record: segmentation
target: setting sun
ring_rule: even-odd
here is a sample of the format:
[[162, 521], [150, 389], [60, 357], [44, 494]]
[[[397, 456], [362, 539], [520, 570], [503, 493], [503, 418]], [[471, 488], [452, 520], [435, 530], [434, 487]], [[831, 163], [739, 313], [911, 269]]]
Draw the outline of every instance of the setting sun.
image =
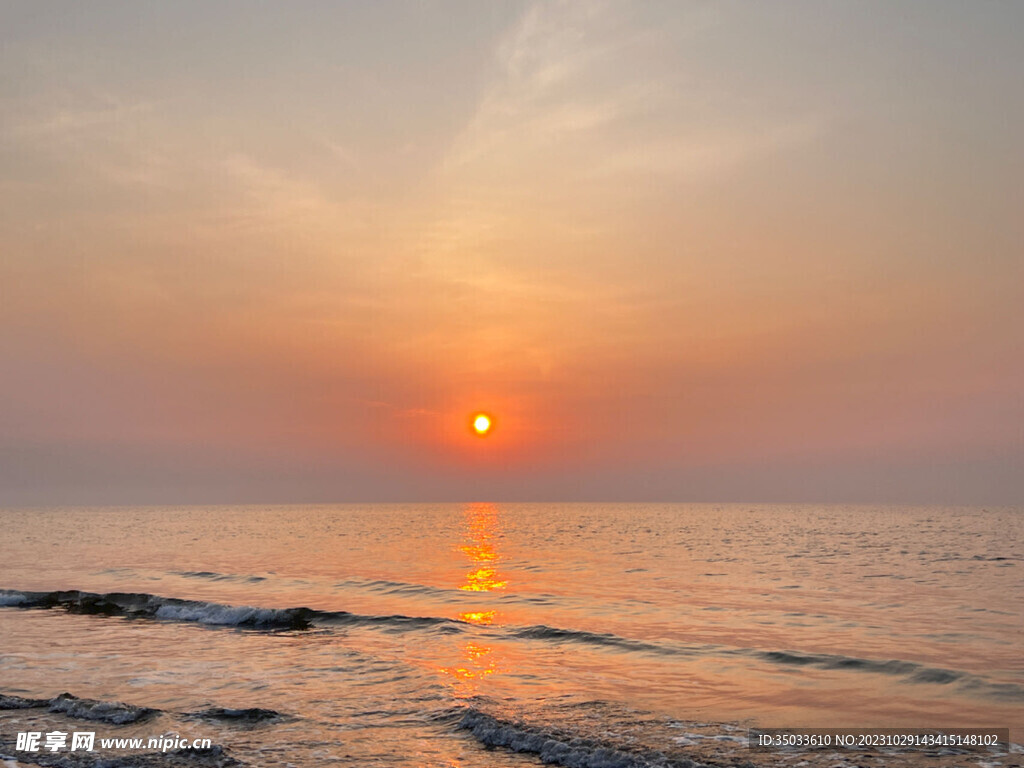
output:
[[482, 436], [488, 434], [492, 426], [492, 420], [488, 415], [481, 413], [475, 416], [473, 420], [473, 428], [476, 434]]

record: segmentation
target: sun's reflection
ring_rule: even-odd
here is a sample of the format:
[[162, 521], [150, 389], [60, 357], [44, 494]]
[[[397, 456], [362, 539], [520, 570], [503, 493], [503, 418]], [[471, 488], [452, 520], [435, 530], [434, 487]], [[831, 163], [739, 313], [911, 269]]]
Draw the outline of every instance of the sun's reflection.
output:
[[[464, 576], [464, 582], [458, 589], [481, 594], [507, 588], [507, 581], [503, 579], [498, 570], [501, 557], [494, 544], [500, 533], [499, 510], [494, 504], [469, 504], [465, 510], [464, 541], [456, 548], [467, 558], [470, 569]], [[441, 671], [449, 675], [459, 682], [463, 694], [470, 695], [475, 692], [475, 684], [481, 679], [496, 672], [496, 664], [491, 647], [477, 640], [468, 642], [461, 649], [460, 663], [453, 667], [442, 667]], [[458, 613], [456, 617], [462, 621], [481, 626], [488, 626], [495, 623], [499, 614], [497, 609], [486, 607], [474, 607], [474, 609]]]
[[466, 583], [460, 586], [463, 591], [486, 592], [505, 588], [508, 583], [499, 577], [497, 567], [500, 557], [494, 546], [494, 540], [498, 533], [499, 524], [497, 507], [492, 504], [470, 504], [465, 511], [466, 523], [466, 539], [458, 549], [468, 558], [473, 569], [465, 575]]
[[463, 621], [474, 624], [483, 625], [488, 625], [492, 624], [497, 613], [496, 609], [495, 610], [481, 611], [462, 612], [458, 614], [458, 618]]
[[[491, 647], [469, 642], [463, 649], [463, 665], [449, 668], [442, 668], [443, 671], [463, 683], [471, 683], [496, 672], [496, 665], [494, 659], [490, 658], [492, 651]], [[471, 693], [474, 691], [470, 690], [465, 693]]]

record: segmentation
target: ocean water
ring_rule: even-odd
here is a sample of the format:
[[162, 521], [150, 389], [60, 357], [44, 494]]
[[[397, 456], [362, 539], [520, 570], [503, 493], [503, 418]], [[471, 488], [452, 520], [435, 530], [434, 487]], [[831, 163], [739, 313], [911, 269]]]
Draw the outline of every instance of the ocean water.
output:
[[[859, 765], [925, 759], [927, 765], [1020, 765], [1020, 749], [997, 755], [796, 755], [756, 753], [745, 746], [748, 727], [1009, 727], [1015, 743], [1024, 736], [1024, 509], [711, 505], [481, 504], [0, 510], [0, 754], [7, 764], [98, 766], [113, 753], [130, 765], [367, 766], [569, 766], [617, 768], [711, 764]], [[221, 749], [156, 758], [146, 750], [58, 757], [14, 750], [14, 731], [94, 730], [99, 738], [167, 735], [209, 739]]]

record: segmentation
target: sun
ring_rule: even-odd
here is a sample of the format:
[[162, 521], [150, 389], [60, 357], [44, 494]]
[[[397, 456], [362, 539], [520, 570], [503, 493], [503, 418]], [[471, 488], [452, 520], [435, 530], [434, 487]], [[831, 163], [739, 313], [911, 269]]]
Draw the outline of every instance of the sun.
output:
[[472, 423], [472, 427], [475, 433], [480, 436], [484, 436], [488, 434], [492, 428], [493, 422], [492, 418], [488, 415], [484, 413], [478, 413], [473, 416]]

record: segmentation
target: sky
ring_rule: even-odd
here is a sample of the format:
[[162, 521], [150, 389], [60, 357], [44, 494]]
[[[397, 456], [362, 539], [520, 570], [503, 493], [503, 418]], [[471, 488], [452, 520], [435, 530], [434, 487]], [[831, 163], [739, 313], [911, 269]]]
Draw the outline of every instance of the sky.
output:
[[[1024, 496], [1024, 4], [1013, 2], [380, 2], [64, 2], [0, 1], [0, 505], [519, 500], [1021, 504]], [[478, 410], [495, 418], [488, 437], [473, 436], [467, 425]]]

